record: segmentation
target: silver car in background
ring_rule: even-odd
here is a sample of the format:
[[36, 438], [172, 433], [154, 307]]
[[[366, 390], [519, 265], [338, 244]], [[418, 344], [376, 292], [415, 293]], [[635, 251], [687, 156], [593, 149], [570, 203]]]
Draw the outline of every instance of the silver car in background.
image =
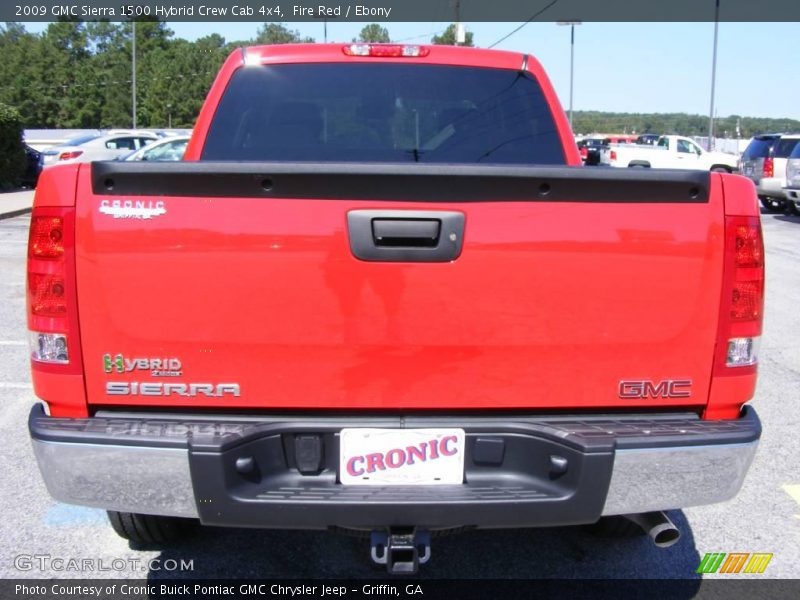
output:
[[163, 138], [125, 156], [120, 160], [131, 161], [178, 161], [182, 160], [190, 138], [188, 135], [177, 135], [172, 137]]
[[159, 139], [157, 134], [146, 131], [123, 130], [125, 131], [112, 131], [105, 134], [91, 134], [68, 140], [62, 144], [45, 150], [42, 154], [44, 168], [57, 164], [63, 164], [118, 159]]

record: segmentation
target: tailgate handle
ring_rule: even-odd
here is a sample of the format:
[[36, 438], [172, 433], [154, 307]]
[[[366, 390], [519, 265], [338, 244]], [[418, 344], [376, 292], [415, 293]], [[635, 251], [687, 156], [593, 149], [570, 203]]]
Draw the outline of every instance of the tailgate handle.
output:
[[432, 248], [437, 246], [441, 225], [441, 221], [437, 219], [372, 219], [373, 238], [376, 246], [393, 247], [415, 247]]
[[364, 261], [395, 262], [447, 262], [455, 260], [461, 253], [465, 222], [465, 215], [459, 211], [392, 210], [352, 210], [347, 213], [348, 232], [351, 251], [354, 256]]

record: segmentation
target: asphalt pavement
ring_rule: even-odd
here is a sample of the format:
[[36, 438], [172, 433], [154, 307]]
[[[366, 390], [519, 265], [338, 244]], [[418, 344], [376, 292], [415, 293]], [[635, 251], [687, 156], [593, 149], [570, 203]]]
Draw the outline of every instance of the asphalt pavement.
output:
[[[800, 369], [800, 218], [781, 215], [763, 215], [767, 260], [767, 299], [759, 382], [754, 402], [764, 425], [762, 442], [744, 487], [737, 497], [727, 503], [668, 513], [683, 533], [679, 543], [668, 549], [657, 549], [644, 537], [619, 541], [599, 540], [580, 528], [471, 532], [433, 540], [431, 563], [424, 566], [419, 576], [434, 578], [695, 578], [700, 559], [708, 552], [766, 552], [774, 555], [764, 574], [738, 577], [800, 578]], [[151, 577], [214, 577], [305, 578], [384, 577], [384, 572], [369, 561], [367, 540], [331, 533], [217, 529], [204, 529], [188, 541], [166, 548], [143, 548], [129, 545], [111, 530], [103, 511], [59, 504], [49, 497], [39, 475], [28, 439], [26, 420], [31, 404], [36, 401], [30, 386], [25, 325], [25, 256], [29, 215], [0, 220], [0, 436], [4, 442], [0, 460], [0, 578]], [[36, 557], [92, 559], [93, 570], [72, 570], [69, 564]], [[167, 559], [191, 561], [192, 570], [166, 571], [175, 565]]]

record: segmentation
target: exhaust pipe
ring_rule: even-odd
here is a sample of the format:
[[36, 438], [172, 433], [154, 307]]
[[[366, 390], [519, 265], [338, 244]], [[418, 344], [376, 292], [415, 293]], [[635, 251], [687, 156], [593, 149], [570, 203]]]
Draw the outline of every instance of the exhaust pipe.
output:
[[680, 532], [663, 511], [655, 511], [653, 512], [625, 515], [625, 517], [640, 527], [652, 540], [655, 545], [660, 548], [667, 548], [677, 543], [680, 538]]

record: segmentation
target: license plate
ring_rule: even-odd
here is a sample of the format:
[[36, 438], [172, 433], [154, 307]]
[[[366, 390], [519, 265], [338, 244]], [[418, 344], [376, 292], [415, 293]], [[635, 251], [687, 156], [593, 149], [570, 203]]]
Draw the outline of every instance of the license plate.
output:
[[441, 429], [401, 429], [345, 428], [340, 432], [340, 480], [343, 485], [434, 485], [463, 483], [465, 436], [464, 430], [455, 428]]

